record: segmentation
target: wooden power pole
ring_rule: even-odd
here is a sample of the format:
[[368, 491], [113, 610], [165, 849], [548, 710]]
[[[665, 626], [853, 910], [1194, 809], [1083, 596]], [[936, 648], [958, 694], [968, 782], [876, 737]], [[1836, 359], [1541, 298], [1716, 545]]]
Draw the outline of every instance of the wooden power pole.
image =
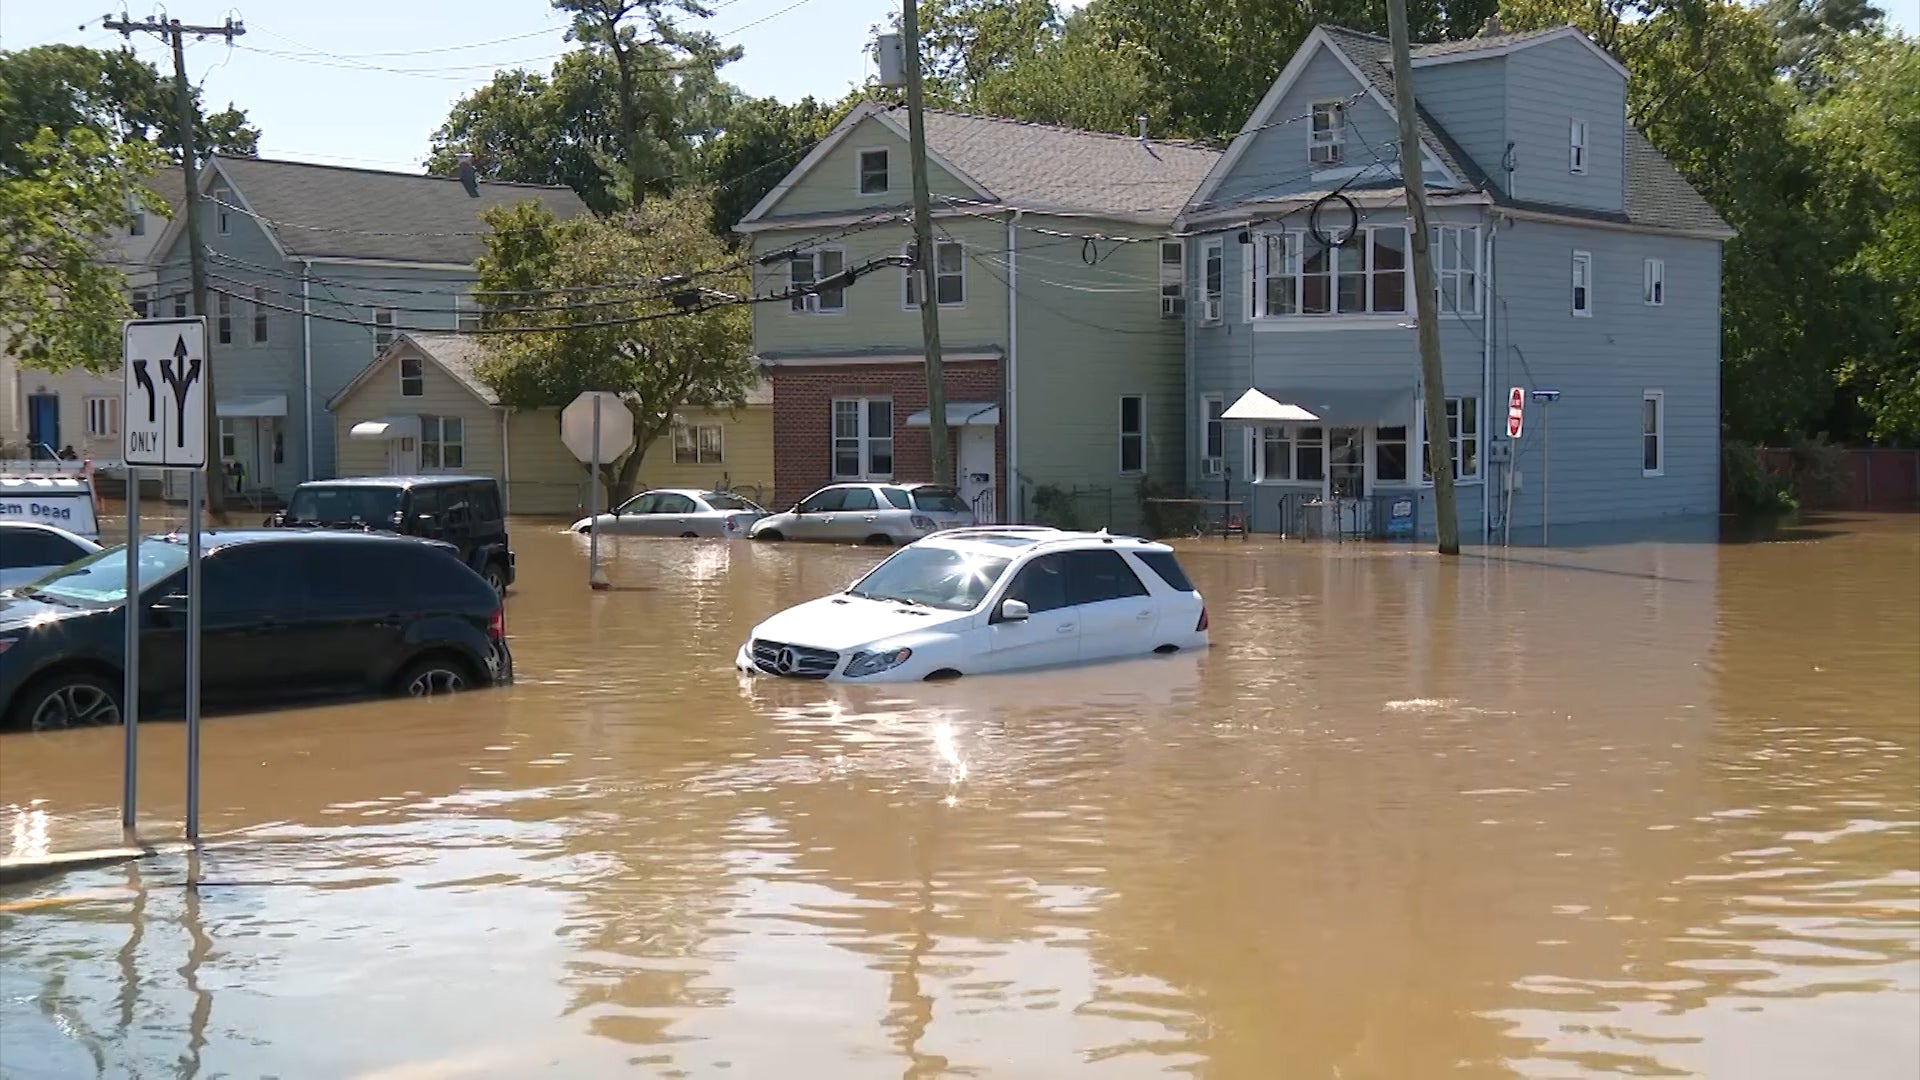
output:
[[937, 293], [937, 248], [933, 241], [925, 137], [920, 39], [916, 0], [903, 0], [903, 47], [906, 68], [916, 265], [912, 271], [920, 276], [919, 303], [923, 331], [931, 453], [931, 482], [943, 484], [954, 483], [946, 418]]
[[[186, 25], [177, 20], [160, 21], [151, 17], [141, 22], [107, 19], [102, 22], [103, 29], [119, 31], [127, 38], [136, 30], [151, 33], [170, 42], [175, 75], [176, 133], [180, 149], [185, 185], [185, 203], [188, 226], [190, 273], [194, 314], [205, 318], [209, 313], [205, 248], [201, 225], [203, 212], [198, 195], [197, 126], [191, 86], [187, 78], [184, 60], [184, 37], [189, 34], [201, 38], [217, 34], [229, 42], [245, 33], [244, 24], [229, 17], [221, 26]], [[220, 437], [214, 379], [215, 367], [210, 354], [203, 375], [209, 407], [206, 428], [209, 477], [205, 487], [208, 513], [217, 521], [225, 521], [224, 480], [221, 471]]]
[[1459, 554], [1459, 535], [1451, 444], [1446, 425], [1444, 376], [1438, 328], [1438, 305], [1432, 266], [1421, 144], [1417, 133], [1415, 97], [1412, 82], [1408, 20], [1405, 0], [1387, 0], [1399, 137], [1399, 160], [1411, 221], [1411, 252], [1426, 437], [1426, 459], [1433, 474], [1439, 552], [1445, 555]]

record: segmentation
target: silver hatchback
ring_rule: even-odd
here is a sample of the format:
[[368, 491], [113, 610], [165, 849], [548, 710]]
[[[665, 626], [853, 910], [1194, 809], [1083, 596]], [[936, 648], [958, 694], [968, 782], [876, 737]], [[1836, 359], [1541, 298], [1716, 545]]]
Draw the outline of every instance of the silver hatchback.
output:
[[[783, 540], [902, 545], [949, 526], [951, 507], [941, 514], [917, 508], [915, 489], [926, 486], [883, 483], [844, 483], [831, 485], [812, 493], [789, 511], [771, 514], [755, 523], [747, 532], [751, 539], [769, 541]], [[952, 505], [965, 509], [956, 498]]]
[[606, 535], [633, 535], [671, 537], [709, 537], [732, 538], [743, 536], [752, 525], [766, 515], [766, 511], [752, 502], [731, 493], [680, 489], [655, 489], [638, 494], [610, 512], [576, 521], [570, 528], [576, 534], [591, 531]]

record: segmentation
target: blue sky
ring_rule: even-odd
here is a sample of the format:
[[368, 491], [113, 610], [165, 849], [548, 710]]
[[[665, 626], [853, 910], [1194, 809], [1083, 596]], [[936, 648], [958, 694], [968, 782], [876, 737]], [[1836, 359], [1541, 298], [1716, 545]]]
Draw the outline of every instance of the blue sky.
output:
[[[171, 10], [185, 20], [215, 24], [231, 13], [243, 18], [248, 32], [232, 50], [218, 40], [190, 43], [187, 59], [190, 77], [203, 81], [206, 102], [217, 107], [230, 101], [245, 109], [262, 131], [264, 156], [399, 169], [417, 167], [453, 101], [501, 67], [525, 66], [545, 71], [563, 49], [564, 21], [540, 0], [255, 0], [238, 7], [218, 7], [218, 0], [174, 0]], [[744, 59], [724, 70], [726, 77], [752, 94], [793, 100], [808, 94], [833, 100], [864, 79], [871, 62], [863, 51], [871, 28], [897, 10], [898, 0], [712, 0], [715, 12], [706, 27], [744, 48]], [[80, 10], [113, 10], [116, 0], [0, 0], [0, 48], [17, 49], [58, 41], [106, 48], [122, 40]], [[1920, 0], [1878, 0], [1909, 33], [1920, 25]], [[142, 56], [169, 70], [171, 61], [158, 41], [136, 34], [133, 44]], [[161, 10], [152, 0], [126, 0], [135, 19]]]

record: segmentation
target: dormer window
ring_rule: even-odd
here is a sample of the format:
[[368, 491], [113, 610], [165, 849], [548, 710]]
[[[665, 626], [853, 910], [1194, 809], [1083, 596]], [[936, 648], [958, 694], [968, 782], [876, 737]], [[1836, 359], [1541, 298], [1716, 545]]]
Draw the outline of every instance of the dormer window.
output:
[[1587, 174], [1587, 122], [1575, 119], [1570, 121], [1570, 173], [1577, 175]]
[[889, 165], [889, 151], [884, 149], [861, 150], [859, 157], [858, 191], [863, 195], [886, 194], [890, 188]]
[[1336, 165], [1343, 161], [1345, 116], [1345, 104], [1339, 101], [1318, 103], [1312, 105], [1309, 153], [1310, 163], [1317, 165]]

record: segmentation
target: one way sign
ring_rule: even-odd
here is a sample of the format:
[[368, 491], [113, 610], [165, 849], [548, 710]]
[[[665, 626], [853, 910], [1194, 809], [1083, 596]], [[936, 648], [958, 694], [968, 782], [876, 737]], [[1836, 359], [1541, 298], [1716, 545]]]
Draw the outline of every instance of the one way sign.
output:
[[122, 413], [124, 459], [130, 467], [198, 470], [205, 467], [208, 419], [206, 325], [205, 317], [128, 320], [123, 327], [124, 398]]

